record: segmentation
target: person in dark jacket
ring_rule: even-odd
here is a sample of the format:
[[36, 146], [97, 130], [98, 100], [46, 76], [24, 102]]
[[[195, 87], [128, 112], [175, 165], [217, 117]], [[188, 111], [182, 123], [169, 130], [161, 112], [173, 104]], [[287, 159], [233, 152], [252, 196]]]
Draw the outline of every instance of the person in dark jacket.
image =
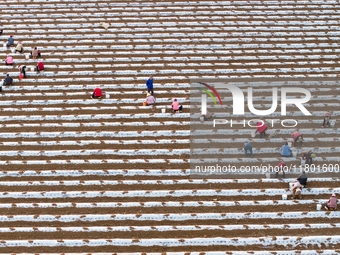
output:
[[297, 179], [300, 183], [302, 185], [305, 187], [307, 187], [307, 180], [308, 178], [304, 170], [300, 176], [299, 174], [299, 177]]
[[153, 89], [153, 78], [151, 75], [148, 80], [147, 79], [146, 84], [148, 92], [149, 93], [152, 95], [154, 94]]
[[302, 159], [305, 160], [305, 164], [308, 165], [314, 164], [312, 163], [312, 159], [316, 156], [315, 153], [314, 154], [311, 150], [309, 151], [303, 151], [302, 154]]
[[7, 47], [13, 46], [14, 44], [14, 39], [12, 34], [11, 33], [9, 39], [8, 37]]
[[13, 85], [13, 78], [8, 74], [7, 74], [3, 82], [3, 85]]

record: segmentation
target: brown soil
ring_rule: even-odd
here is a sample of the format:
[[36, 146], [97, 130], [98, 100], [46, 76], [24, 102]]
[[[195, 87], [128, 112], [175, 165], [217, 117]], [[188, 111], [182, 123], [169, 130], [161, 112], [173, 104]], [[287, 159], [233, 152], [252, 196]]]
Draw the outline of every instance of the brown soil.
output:
[[[190, 104], [189, 86], [191, 79], [200, 78], [235, 77], [273, 75], [277, 77], [302, 75], [308, 77], [314, 74], [339, 76], [338, 65], [339, 60], [337, 38], [330, 33], [338, 31], [334, 22], [338, 20], [338, 6], [326, 2], [311, 5], [295, 3], [274, 5], [264, 2], [248, 4], [233, 2], [229, 5], [219, 2], [212, 6], [203, 2], [136, 2], [88, 1], [72, 3], [60, 1], [67, 6], [59, 6], [55, 3], [33, 2], [3, 2], [3, 12], [10, 10], [11, 23], [4, 23], [3, 39], [13, 32], [16, 42], [22, 40], [28, 49], [34, 46], [24, 40], [38, 42], [46, 67], [56, 65], [53, 76], [39, 76], [32, 73], [28, 78], [38, 82], [19, 81], [14, 83], [21, 89], [15, 91], [10, 87], [3, 87], [1, 102], [12, 101], [16, 104], [0, 106], [0, 116], [78, 115], [83, 114], [92, 114], [91, 120], [44, 120], [40, 121], [2, 120], [0, 124], [20, 124], [20, 127], [2, 126], [1, 133], [41, 132], [128, 131], [141, 131], [190, 130], [188, 117], [155, 117], [152, 113], [160, 113], [160, 109], [126, 109], [129, 103], [109, 104], [100, 101], [94, 104], [66, 104], [66, 100], [73, 99], [87, 100], [91, 91], [85, 86], [94, 82], [74, 80], [85, 77], [81, 71], [93, 71], [93, 78], [112, 78], [112, 81], [97, 83], [117, 86], [104, 92], [120, 92], [110, 98], [117, 99], [126, 98], [137, 100], [144, 97], [145, 88], [136, 87], [145, 83], [150, 71], [155, 77], [155, 95], [160, 99], [184, 98]], [[318, 199], [328, 199], [332, 188], [339, 188], [339, 181], [325, 182], [314, 181], [309, 183], [309, 188], [325, 188], [325, 195], [303, 195], [303, 199], [315, 199], [313, 204], [278, 205], [275, 201], [281, 199], [281, 195], [232, 196], [130, 197], [128, 192], [138, 190], [163, 190], [284, 189], [288, 192], [288, 183], [275, 183], [263, 182], [253, 183], [146, 185], [84, 185], [66, 186], [61, 181], [70, 180], [177, 180], [195, 178], [188, 173], [190, 155], [184, 153], [180, 155], [140, 155], [122, 156], [118, 155], [44, 156], [2, 156], [0, 160], [8, 163], [0, 166], [5, 175], [0, 181], [38, 181], [55, 180], [61, 182], [58, 186], [0, 186], [0, 192], [94, 191], [121, 190], [127, 192], [125, 197], [114, 197], [37, 199], [31, 198], [1, 198], [0, 203], [9, 203], [13, 206], [8, 209], [0, 209], [0, 215], [6, 216], [21, 215], [61, 215], [112, 214], [112, 220], [104, 221], [45, 222], [1, 221], [1, 227], [32, 227], [49, 226], [60, 227], [131, 226], [130, 232], [76, 232], [60, 231], [49, 233], [37, 231], [31, 232], [4, 232], [0, 234], [1, 243], [5, 240], [64, 239], [114, 239], [195, 238], [224, 237], [230, 238], [292, 236], [332, 236], [337, 233], [334, 228], [319, 229], [311, 227], [307, 230], [278, 229], [254, 230], [230, 230], [223, 228], [216, 230], [178, 231], [175, 227], [184, 225], [285, 224], [340, 223], [339, 218], [324, 218], [236, 219], [170, 221], [116, 220], [114, 214], [250, 213], [255, 212], [313, 212]], [[153, 135], [130, 137], [72, 137], [0, 138], [1, 151], [48, 150], [93, 150], [190, 149], [190, 144], [175, 142], [190, 136], [172, 135]], [[104, 246], [92, 247], [86, 245], [79, 247], [0, 247], [0, 253], [36, 253], [155, 252], [197, 251], [204, 255], [204, 251], [252, 251], [263, 250], [274, 251], [298, 250], [314, 249], [319, 250], [340, 249], [340, 244], [319, 246], [299, 244], [295, 246], [263, 245], [225, 246], [141, 247], [136, 240], [136, 245], [125, 247]], [[316, 148], [338, 147], [339, 130], [335, 127], [333, 134], [326, 134], [317, 123], [301, 123], [297, 128], [318, 131], [317, 135], [308, 135], [316, 140], [303, 145]], [[317, 96], [328, 95], [338, 96], [338, 86], [331, 86], [329, 91], [321, 91], [328, 85], [315, 85], [308, 109], [313, 113], [317, 111], [338, 111], [338, 107], [330, 104], [338, 103], [338, 99], [316, 100]], [[34, 146], [22, 145], [26, 141], [43, 141], [92, 140], [100, 140], [100, 144], [81, 146], [76, 145]], [[214, 201], [216, 206], [187, 207], [183, 205], [176, 207], [147, 207], [142, 204], [151, 201], [163, 202]], [[141, 206], [135, 207], [76, 208], [75, 203], [90, 203], [109, 202], [139, 202]], [[272, 206], [219, 206], [218, 201], [269, 200], [275, 200]], [[273, 158], [272, 164], [278, 165], [279, 155], [274, 151], [255, 156], [259, 163], [241, 163], [244, 155], [223, 155], [224, 158], [237, 158], [241, 161], [232, 165], [238, 166], [259, 165], [262, 158]], [[66, 208], [49, 207], [45, 208], [18, 208], [15, 203], [45, 203], [71, 202], [74, 206]], [[154, 226], [169, 225], [174, 227], [174, 231], [134, 231], [133, 226]], [[67, 176], [68, 170], [105, 170], [102, 175]], [[20, 105], [15, 102], [24, 100], [65, 100], [64, 102], [45, 105], [34, 104]], [[265, 178], [264, 174], [250, 175], [239, 175], [231, 174], [222, 176], [202, 176], [197, 178]], [[253, 143], [254, 148], [279, 148], [283, 144], [269, 141], [267, 137], [264, 143]], [[25, 170], [42, 171], [51, 170], [55, 176], [23, 176]], [[117, 159], [125, 162], [117, 164], [88, 164], [91, 159]], [[156, 141], [160, 139], [172, 140], [171, 144], [138, 145], [143, 139]], [[79, 123], [80, 127], [45, 127], [45, 123]], [[75, 95], [49, 96], [48, 92], [86, 92], [86, 95]], [[222, 135], [218, 138], [251, 138], [235, 129], [232, 135]], [[57, 85], [84, 85], [83, 89], [58, 90]], [[127, 175], [130, 169], [146, 169], [144, 173], [132, 176]], [[125, 175], [113, 175], [106, 172], [113, 169], [125, 169]], [[265, 99], [271, 95], [270, 88], [266, 86], [267, 91], [254, 93]], [[167, 175], [164, 170], [183, 169], [181, 175]], [[241, 143], [220, 144], [224, 148], [242, 148]], [[97, 114], [114, 114], [112, 119], [94, 119]], [[17, 78], [17, 69], [1, 66], [2, 73], [13, 72]], [[26, 164], [30, 160], [48, 160], [46, 165]], [[98, 27], [100, 21], [112, 23], [108, 31]], [[39, 96], [21, 95], [10, 96], [10, 93], [28, 93], [41, 92]], [[333, 151], [317, 156], [324, 157], [338, 157], [338, 152]], [[118, 74], [114, 72], [127, 70], [136, 71], [138, 75]], [[339, 173], [324, 173], [311, 176], [339, 177]], [[334, 137], [333, 142], [318, 142], [316, 138]], [[160, 169], [164, 172], [158, 176], [149, 175], [152, 169]], [[148, 163], [149, 159], [163, 159], [165, 163], [160, 164]], [[100, 70], [111, 70], [113, 75], [97, 75]], [[128, 163], [129, 159], [144, 159], [146, 163]], [[25, 63], [24, 56], [15, 54], [15, 61]], [[135, 145], [126, 145], [121, 142], [129, 140], [139, 140]], [[170, 164], [170, 159], [182, 159], [186, 163]], [[82, 28], [63, 28], [59, 26], [80, 24]], [[102, 140], [118, 140], [120, 144], [105, 144]], [[131, 122], [143, 122], [145, 126], [127, 126]], [[20, 142], [19, 146], [6, 146], [3, 142]], [[72, 164], [71, 159], [85, 160], [84, 164]], [[66, 160], [66, 164], [53, 164], [51, 160]], [[85, 126], [92, 122], [102, 123], [100, 127]], [[6, 176], [12, 171], [20, 171], [17, 177]], [[58, 78], [72, 78], [71, 82], [59, 82]], [[56, 170], [64, 170], [65, 175], [56, 177]], [[89, 44], [89, 49], [83, 50], [74, 47]], [[196, 138], [208, 139], [213, 138], [212, 133]], [[319, 116], [311, 115], [308, 120], [322, 120]], [[132, 118], [119, 117], [115, 114], [130, 114]], [[313, 70], [307, 73], [295, 68], [309, 68]], [[270, 104], [267, 100], [257, 100], [257, 104]], [[296, 112], [297, 108], [288, 106], [287, 112]], [[178, 125], [167, 125], [165, 121], [177, 121]], [[298, 173], [289, 173], [286, 178], [295, 178]], [[118, 109], [99, 108], [90, 110], [85, 107], [107, 107]], [[186, 69], [193, 69], [197, 73], [184, 73]], [[148, 126], [153, 121], [161, 122], [156, 126]], [[37, 127], [26, 127], [27, 123], [40, 125]], [[220, 70], [235, 70], [227, 75]], [[9, 161], [24, 160], [24, 165]], [[16, 27], [24, 21], [27, 28]], [[42, 86], [50, 86], [52, 90], [44, 91]], [[94, 46], [100, 45], [108, 47], [97, 50]], [[253, 70], [248, 73], [241, 73], [240, 69]], [[111, 45], [123, 47], [120, 49], [110, 49]], [[157, 95], [157, 88], [167, 93]], [[31, 26], [37, 24], [44, 26], [37, 29]], [[31, 91], [22, 86], [35, 86]], [[136, 117], [136, 114], [149, 114], [149, 116]], [[289, 140], [291, 135], [278, 135]], [[232, 111], [229, 101], [225, 109]], [[181, 84], [177, 87], [169, 87], [168, 84]], [[50, 51], [46, 46], [59, 47]], [[81, 63], [93, 67], [78, 67]], [[279, 68], [291, 68], [287, 73]], [[324, 107], [312, 105], [316, 103], [323, 103]], [[103, 69], [95, 65], [109, 65]], [[69, 76], [57, 72], [68, 71]], [[172, 26], [163, 22], [176, 22]], [[328, 21], [319, 26], [318, 21]], [[62, 110], [49, 111], [52, 107]], [[86, 8], [85, 3], [94, 3]], [[62, 14], [62, 18], [51, 15]], [[151, 46], [147, 50], [140, 46]], [[316, 163], [337, 163], [324, 161]], [[108, 62], [102, 58], [112, 58]], [[129, 58], [129, 62], [119, 58]], [[170, 74], [163, 70], [173, 70]], [[142, 106], [133, 102], [132, 106]], [[270, 130], [280, 130], [276, 126]], [[18, 16], [27, 14], [36, 16]], [[10, 52], [8, 48], [3, 55]], [[163, 23], [156, 26], [155, 22]]]
[[[204, 189], [215, 190], [235, 189], [240, 191], [250, 189], [264, 189], [264, 186], [268, 184], [262, 182], [254, 183], [219, 183], [197, 184], [183, 184], [177, 183], [170, 185], [166, 185], [160, 183], [156, 185], [147, 184], [133, 185], [124, 184], [114, 185], [106, 184], [105, 181], [110, 181], [110, 179], [97, 179], [96, 181], [102, 182], [101, 185], [88, 185], [84, 183], [85, 180], [82, 181], [83, 183], [76, 186], [71, 186], [65, 185], [61, 179], [59, 184], [54, 186], [41, 184], [39, 185], [32, 184], [32, 183], [27, 186], [9, 186], [6, 185], [0, 186], [0, 192], [15, 192], [20, 187], [20, 191], [26, 192], [33, 191], [43, 191], [47, 192], [64, 190], [62, 191], [86, 191], [108, 191], [118, 190], [116, 191], [125, 190], [151, 190], [200, 190]], [[339, 183], [334, 181], [335, 182], [309, 182], [308, 189], [313, 188], [322, 188], [326, 187], [330, 189], [339, 187]], [[270, 189], [283, 189], [288, 190], [288, 183], [279, 182], [277, 183], [270, 183]], [[28, 177], [21, 177], [19, 181], [24, 181]], [[34, 177], [34, 181], [39, 181], [40, 178]], [[5, 181], [5, 179], [1, 179], [1, 181]], [[88, 180], [92, 180], [89, 177]], [[57, 179], [53, 179], [54, 181]]]
[[[233, 213], [231, 212], [238, 213], [241, 207], [243, 212], [275, 212], [292, 211], [290, 212], [299, 211], [314, 211], [316, 207], [316, 203], [312, 204], [280, 205], [275, 204], [271, 206], [263, 206], [259, 205], [255, 206], [230, 206], [226, 207], [217, 205], [212, 207], [201, 206], [197, 207], [190, 207], [184, 206], [172, 207], [168, 206], [153, 208], [143, 207], [142, 205], [139, 207], [117, 208], [91, 208], [91, 213], [98, 214], [134, 214], [137, 212], [140, 214], [150, 214], [154, 213], [156, 208], [158, 214], [175, 213], [182, 213], [184, 209], [186, 213], [226, 213], [224, 212]], [[24, 215], [29, 214], [33, 215], [46, 214], [58, 214], [62, 215], [75, 214], [87, 214], [90, 208], [76, 208], [76, 206], [69, 208], [32, 208], [16, 208], [13, 203], [13, 208], [10, 209], [11, 214], [16, 215]], [[6, 215], [10, 210], [7, 209], [0, 209], [0, 214]], [[330, 197], [321, 195], [319, 199], [326, 199]], [[90, 202], [85, 199], [77, 199], [83, 202]], [[49, 203], [57, 203], [53, 200], [50, 200]], [[113, 198], [110, 202], [117, 202]], [[172, 201], [176, 201], [176, 199], [171, 199]], [[218, 200], [223, 202], [223, 199]], [[7, 225], [7, 222], [3, 223]]]

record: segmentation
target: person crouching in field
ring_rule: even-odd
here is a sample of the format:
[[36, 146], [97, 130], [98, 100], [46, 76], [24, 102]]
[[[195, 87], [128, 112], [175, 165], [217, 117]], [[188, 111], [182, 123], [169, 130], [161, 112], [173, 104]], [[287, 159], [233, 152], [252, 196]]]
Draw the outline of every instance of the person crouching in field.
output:
[[274, 177], [279, 178], [279, 176], [282, 176], [280, 177], [285, 178], [285, 167], [287, 167], [284, 161], [282, 160], [278, 165], [277, 167], [276, 176]]
[[297, 180], [296, 179], [293, 183], [292, 187], [291, 191], [292, 189], [292, 198], [295, 199], [300, 199], [302, 198], [301, 189], [301, 185], [299, 181]]
[[102, 92], [101, 88], [98, 86], [94, 89], [94, 90], [91, 97], [93, 99], [101, 99], [103, 95]]
[[292, 146], [297, 146], [295, 145], [300, 144], [302, 147], [303, 138], [302, 134], [297, 130], [293, 132], [291, 136], [293, 140], [292, 141]]
[[13, 85], [13, 78], [8, 74], [7, 74], [3, 82], [3, 85]]
[[16, 47], [15, 52], [23, 53], [24, 52], [24, 48], [23, 47], [22, 42], [19, 42]]
[[40, 73], [42, 71], [44, 71], [44, 65], [43, 61], [39, 61], [37, 64], [36, 69], [36, 71]]
[[152, 94], [148, 92], [145, 100], [145, 104], [148, 106], [157, 104], [156, 103], [156, 99], [155, 98]]
[[12, 34], [10, 34], [10, 38], [9, 36], [7, 43], [7, 47], [15, 46], [14, 45], [14, 39]]
[[316, 155], [314, 155], [316, 154], [312, 152], [312, 150], [308, 151], [303, 151], [302, 154], [302, 159], [305, 160], [305, 164], [308, 165], [314, 164], [313, 163], [312, 159], [315, 158]]
[[307, 185], [307, 180], [308, 178], [305, 171], [303, 171], [301, 175], [299, 175], [297, 179], [303, 187], [305, 187], [306, 189]]
[[294, 156], [292, 154], [292, 152], [288, 144], [288, 142], [287, 142], [281, 147], [280, 152], [282, 157], [290, 157]]
[[326, 127], [330, 127], [331, 112], [330, 114], [330, 112], [326, 112], [324, 115], [324, 117], [323, 121], [322, 128]]
[[206, 121], [211, 120], [213, 118], [213, 114], [211, 113], [210, 113], [207, 109], [206, 114], [200, 114], [200, 117], [203, 117], [203, 120]]
[[37, 47], [34, 47], [31, 52], [31, 55], [33, 59], [35, 59], [39, 57], [41, 57], [40, 50], [37, 49]]
[[256, 129], [255, 134], [258, 133], [260, 134], [260, 138], [263, 138], [261, 137], [266, 136], [266, 132], [268, 128], [266, 124], [262, 122], [257, 122], [256, 125]]
[[179, 103], [177, 100], [178, 99], [174, 99], [173, 104], [172, 102], [171, 106], [174, 112], [182, 112], [183, 107]]
[[13, 67], [14, 63], [14, 60], [12, 56], [10, 55], [8, 55], [5, 60], [5, 64], [8, 65], [12, 65]]
[[335, 193], [333, 193], [328, 201], [325, 206], [325, 209], [328, 210], [332, 211], [336, 210], [337, 206], [337, 198]]
[[24, 65], [20, 65], [18, 68], [20, 74], [22, 74], [22, 78], [26, 78], [26, 66]]
[[247, 140], [244, 144], [244, 149], [243, 147], [244, 151], [244, 156], [246, 157], [248, 154], [249, 151], [251, 157], [253, 156], [253, 152], [251, 143], [248, 141]]

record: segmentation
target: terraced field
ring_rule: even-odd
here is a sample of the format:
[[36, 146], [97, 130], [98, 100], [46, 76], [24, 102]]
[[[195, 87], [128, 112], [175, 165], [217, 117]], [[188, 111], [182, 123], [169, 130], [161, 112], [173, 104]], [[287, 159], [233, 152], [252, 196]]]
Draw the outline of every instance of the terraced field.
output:
[[[313, 115], [305, 119], [296, 107], [287, 107], [287, 117], [299, 119], [298, 128], [304, 135], [304, 145], [294, 150], [295, 157], [285, 159], [290, 164], [299, 166], [301, 150], [313, 150], [317, 155], [314, 164], [327, 166], [339, 164], [339, 129], [336, 123], [339, 115], [338, 76], [339, 70], [339, 1], [157, 1], [123, 1], [5, 0], [0, 3], [4, 33], [1, 37], [3, 44], [11, 33], [16, 42], [22, 41], [27, 53], [36, 46], [41, 50], [46, 69], [42, 75], [30, 70], [38, 63], [18, 53], [14, 54], [15, 67], [1, 65], [0, 70], [4, 77], [7, 72], [16, 79], [13, 86], [3, 88], [0, 103], [0, 254], [70, 254], [197, 255], [244, 254], [340, 254], [340, 212], [316, 211], [316, 205], [325, 203], [331, 194], [340, 192], [338, 172], [320, 171], [309, 173], [309, 185], [303, 192], [303, 200], [290, 199], [289, 183], [299, 174], [300, 169], [287, 174], [286, 179], [277, 179], [262, 172], [250, 175], [194, 176], [190, 170], [190, 155], [194, 145], [203, 161], [232, 164], [236, 167], [266, 164], [277, 165], [280, 160], [279, 148], [289, 139], [293, 128], [270, 127], [269, 133], [277, 132], [277, 138], [251, 138], [252, 128], [227, 129], [218, 127], [212, 131], [222, 136], [217, 138], [205, 128], [212, 122], [200, 122], [198, 114], [190, 114], [190, 88], [193, 81], [209, 81], [237, 79], [307, 79], [303, 86], [311, 92], [312, 98], [305, 106]], [[269, 86], [255, 87], [254, 106], [269, 108], [271, 104]], [[158, 102], [155, 107], [142, 106], [146, 91], [145, 81], [150, 75], [154, 76], [155, 96]], [[322, 115], [331, 110], [335, 127], [321, 129]], [[252, 141], [255, 157], [245, 158], [241, 149], [245, 140]], [[227, 96], [223, 100], [228, 103], [224, 111], [215, 110], [216, 118], [230, 118], [231, 98]], [[96, 85], [100, 85], [106, 95], [100, 101], [89, 98]], [[175, 97], [185, 107], [182, 113], [172, 113], [170, 104]], [[17, 65], [28, 66], [27, 78], [19, 82]], [[2, 58], [11, 53], [11, 49], [2, 46], [0, 53]], [[100, 22], [110, 23], [110, 27], [106, 30], [99, 26]], [[190, 133], [190, 123], [202, 128]], [[282, 194], [288, 194], [288, 200], [282, 200]]]

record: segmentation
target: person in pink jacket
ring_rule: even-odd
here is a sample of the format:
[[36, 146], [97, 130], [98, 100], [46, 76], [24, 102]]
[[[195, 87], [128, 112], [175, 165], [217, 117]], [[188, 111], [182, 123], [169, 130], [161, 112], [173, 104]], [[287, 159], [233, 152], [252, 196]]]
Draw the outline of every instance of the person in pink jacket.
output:
[[150, 93], [148, 91], [145, 101], [148, 106], [153, 105], [157, 104], [156, 103], [155, 97]]
[[335, 193], [333, 193], [328, 201], [325, 206], [326, 211], [327, 210], [331, 210], [332, 211], [336, 210], [337, 206], [337, 198]]
[[172, 106], [173, 111], [175, 112], [179, 111], [180, 113], [182, 111], [182, 107], [177, 100], [178, 99], [174, 99], [174, 100], [171, 106]]
[[14, 63], [13, 57], [10, 55], [8, 55], [5, 60], [6, 65], [13, 65]]
[[267, 125], [262, 122], [257, 122], [256, 125], [256, 129], [255, 133], [259, 133], [260, 134], [260, 138], [261, 138], [267, 134], [265, 133], [268, 128]]
[[296, 146], [298, 142], [299, 143], [300, 143], [302, 147], [303, 138], [302, 134], [297, 130], [293, 132], [292, 135], [291, 134], [293, 140], [292, 141], [292, 146]]

